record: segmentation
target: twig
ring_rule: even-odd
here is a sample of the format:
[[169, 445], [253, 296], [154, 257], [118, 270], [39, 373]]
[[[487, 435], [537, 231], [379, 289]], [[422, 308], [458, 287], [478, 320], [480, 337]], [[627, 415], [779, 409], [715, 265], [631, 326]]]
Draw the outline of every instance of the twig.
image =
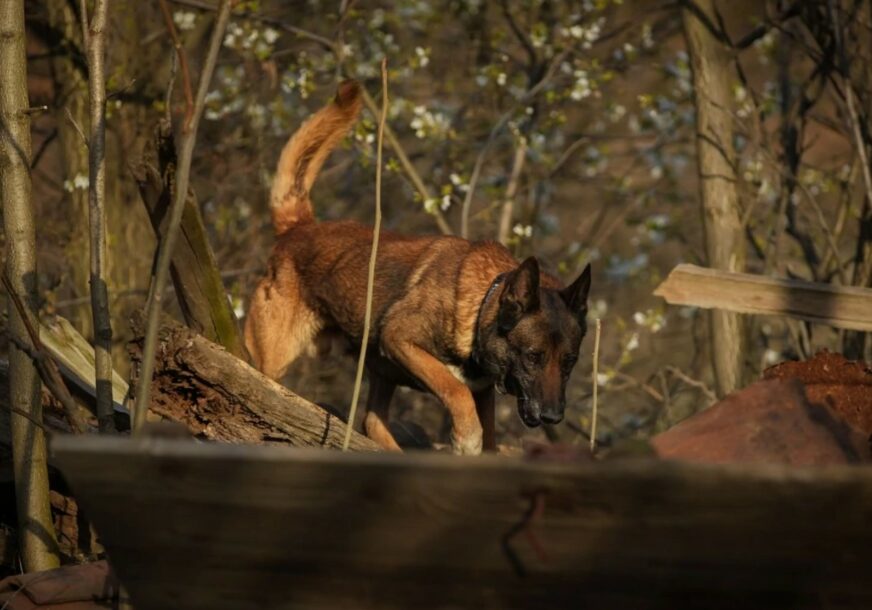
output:
[[87, 426], [78, 415], [74, 399], [65, 384], [57, 366], [52, 357], [45, 350], [40, 340], [39, 335], [31, 320], [20, 296], [14, 288], [5, 271], [0, 276], [3, 285], [23, 322], [33, 348], [14, 335], [12, 339], [16, 346], [28, 355], [33, 361], [39, 375], [45, 385], [61, 404], [74, 432], [81, 433], [87, 431]]
[[382, 105], [377, 137], [376, 181], [375, 206], [375, 217], [373, 231], [372, 246], [368, 270], [366, 303], [363, 334], [361, 344], [351, 406], [349, 413], [342, 450], [347, 451], [351, 438], [360, 391], [370, 330], [375, 271], [382, 213], [381, 205], [382, 162], [384, 133], [388, 109], [388, 84], [387, 59], [383, 58], [381, 65], [382, 85]]
[[511, 228], [511, 223], [513, 216], [515, 199], [521, 174], [525, 164], [527, 148], [527, 142], [525, 136], [520, 136], [518, 145], [516, 149], [509, 180], [506, 190], [500, 217], [497, 240], [506, 245], [510, 236]]
[[461, 237], [468, 238], [468, 224], [472, 201], [485, 159], [496, 138], [518, 109], [527, 104], [541, 92], [550, 82], [558, 68], [570, 53], [573, 47], [568, 47], [556, 56], [551, 62], [543, 77], [536, 83], [506, 112], [500, 118], [490, 131], [488, 138], [477, 156], [473, 169], [465, 198], [462, 204], [461, 215]]
[[233, 0], [222, 0], [215, 23], [199, 82], [191, 122], [183, 131], [180, 140], [174, 197], [170, 210], [170, 216], [164, 238], [159, 244], [156, 266], [150, 289], [147, 308], [148, 312], [141, 370], [137, 385], [134, 418], [134, 433], [138, 433], [145, 422], [150, 396], [150, 389], [154, 368], [154, 359], [164, 290], [169, 272], [170, 263], [177, 239], [184, 206], [187, 197], [191, 163], [199, 123], [203, 113], [206, 97], [231, 11]]
[[14, 413], [30, 421], [34, 425], [41, 429], [48, 439], [50, 439], [52, 435], [52, 431], [39, 421], [30, 414], [23, 410], [13, 406], [9, 406], [10, 412]]
[[631, 387], [636, 387], [647, 394], [656, 401], [661, 403], [666, 400], [663, 395], [648, 383], [641, 381], [633, 376], [618, 370], [614, 370], [613, 374], [615, 378], [623, 380], [625, 383], [618, 388], [612, 384], [609, 388], [609, 390], [616, 390]]
[[90, 292], [94, 332], [96, 407], [99, 431], [103, 433], [115, 433], [113, 400], [111, 383], [112, 369], [111, 349], [112, 345], [112, 331], [107, 282], [105, 278], [107, 253], [105, 197], [105, 182], [106, 170], [105, 147], [106, 92], [105, 85], [106, 27], [108, 0], [96, 0], [88, 31], [84, 37], [87, 43], [87, 57], [89, 73], [89, 96], [90, 136], [88, 140], [89, 160], [89, 188], [90, 272]]
[[[402, 145], [389, 125], [385, 125], [385, 137], [403, 169], [422, 200], [426, 201], [433, 198], [417, 170], [409, 159]], [[453, 232], [437, 206], [433, 211], [433, 215], [438, 227], [443, 234], [450, 236]], [[370, 112], [375, 116], [379, 116], [377, 105], [368, 92], [363, 91], [363, 100]]]
[[183, 127], [183, 131], [188, 131], [190, 128], [190, 123], [193, 117], [194, 107], [194, 103], [191, 77], [185, 52], [177, 31], [169, 8], [165, 0], [159, 0], [160, 8], [164, 18], [165, 26], [172, 40], [182, 74], [183, 88], [186, 106]]
[[[857, 112], [849, 70], [846, 66], [845, 53], [841, 36], [838, 12], [832, 0], [828, 4], [833, 22], [836, 45], [843, 59], [841, 69], [843, 78], [845, 82], [845, 99], [851, 122], [851, 129], [860, 158], [865, 190], [865, 203], [861, 212], [861, 223], [866, 222], [872, 206], [872, 173], [862, 133], [860, 120]], [[867, 248], [862, 242], [858, 246], [857, 264], [854, 274], [854, 285], [865, 286], [872, 271], [872, 249]], [[860, 241], [863, 237], [861, 231]]]
[[595, 329], [595, 339], [593, 357], [592, 379], [593, 383], [592, 410], [592, 418], [590, 438], [590, 449], [591, 453], [595, 453], [596, 449], [596, 433], [598, 409], [598, 364], [601, 329], [601, 320], [597, 317]]
[[680, 369], [674, 366], [666, 366], [663, 370], [671, 374], [686, 384], [700, 390], [706, 397], [709, 401], [709, 404], [714, 404], [718, 400], [715, 394], [704, 382], [691, 378]]
[[64, 108], [66, 116], [69, 121], [77, 132], [86, 148], [87, 148], [89, 144], [87, 139], [82, 128], [75, 119], [72, 115], [67, 105]]

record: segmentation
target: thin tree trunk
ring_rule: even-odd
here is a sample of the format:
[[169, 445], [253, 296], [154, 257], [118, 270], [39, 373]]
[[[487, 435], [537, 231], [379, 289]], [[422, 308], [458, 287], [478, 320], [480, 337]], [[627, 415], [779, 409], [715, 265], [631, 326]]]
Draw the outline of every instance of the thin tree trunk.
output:
[[[31, 186], [29, 168], [31, 153], [30, 121], [27, 91], [24, 10], [24, 0], [3, 0], [0, 4], [0, 156], [0, 194], [2, 198], [4, 227], [7, 243], [6, 270], [14, 290], [22, 296], [31, 311], [35, 306], [36, 295], [35, 230], [31, 206]], [[20, 534], [21, 554], [26, 571], [51, 569], [59, 565], [58, 548], [50, 512], [45, 436], [43, 430], [34, 423], [42, 420], [39, 379], [33, 363], [28, 355], [16, 346], [15, 341], [30, 344], [24, 323], [14, 307], [9, 307], [9, 328], [12, 341], [9, 347], [10, 371], [9, 406], [28, 415], [12, 414], [11, 421], [15, 486]]]
[[[733, 129], [731, 83], [732, 61], [727, 50], [695, 12], [687, 7], [683, 9], [684, 28], [693, 75], [696, 104], [698, 168], [706, 253], [709, 267], [729, 271], [744, 271], [744, 239], [738, 206], [737, 179], [735, 173], [735, 156], [732, 139]], [[744, 329], [741, 317], [737, 314], [714, 310], [711, 314], [711, 333], [712, 361], [719, 394], [724, 395], [742, 386]], [[700, 0], [695, 4], [711, 25], [717, 23], [713, 0]]]
[[83, 37], [86, 41], [89, 75], [89, 107], [90, 121], [89, 144], [89, 213], [90, 235], [90, 286], [94, 336], [96, 387], [96, 407], [100, 433], [110, 433], [115, 431], [111, 381], [112, 375], [112, 331], [106, 275], [107, 248], [105, 202], [106, 180], [105, 137], [106, 131], [105, 50], [105, 31], [108, 0], [95, 0], [93, 18], [87, 26], [87, 16], [83, 15]]
[[[54, 44], [64, 51], [56, 54], [51, 61], [53, 77], [55, 115], [63, 161], [63, 174], [65, 189], [63, 204], [68, 227], [64, 250], [68, 263], [68, 274], [64, 282], [71, 298], [84, 298], [88, 293], [89, 264], [88, 251], [87, 187], [81, 181], [88, 176], [88, 157], [87, 144], [80, 130], [85, 128], [88, 115], [87, 106], [88, 89], [83, 71], [73, 58], [85, 50], [81, 40], [82, 32], [79, 21], [69, 1], [47, 2], [46, 9], [50, 26], [59, 34]], [[90, 338], [92, 334], [92, 318], [87, 304], [76, 305], [68, 316], [79, 331], [86, 337]]]
[[499, 221], [497, 238], [500, 243], [507, 245], [511, 236], [512, 222], [514, 215], [516, 194], [525, 163], [526, 158], [527, 146], [526, 138], [522, 137], [518, 143], [516, 148], [509, 180], [506, 190]]

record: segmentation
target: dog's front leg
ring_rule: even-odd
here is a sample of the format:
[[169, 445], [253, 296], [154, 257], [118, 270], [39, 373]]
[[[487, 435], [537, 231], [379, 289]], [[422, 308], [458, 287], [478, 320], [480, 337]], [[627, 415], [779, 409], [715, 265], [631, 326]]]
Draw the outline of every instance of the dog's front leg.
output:
[[483, 451], [496, 451], [495, 426], [495, 391], [493, 385], [487, 388], [474, 393], [474, 399], [479, 420], [483, 430]]
[[425, 350], [408, 341], [392, 342], [383, 335], [383, 345], [386, 353], [424, 384], [442, 403], [449, 411], [452, 417], [452, 425], [451, 442], [454, 453], [464, 455], [479, 455], [482, 450], [482, 428], [477, 415], [475, 402], [469, 388], [455, 377], [444, 363]]

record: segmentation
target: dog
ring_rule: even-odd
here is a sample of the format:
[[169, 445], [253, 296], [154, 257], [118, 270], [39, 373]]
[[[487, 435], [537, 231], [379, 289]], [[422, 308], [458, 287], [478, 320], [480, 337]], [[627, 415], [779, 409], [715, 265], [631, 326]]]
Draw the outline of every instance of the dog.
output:
[[[586, 331], [587, 300], [591, 281], [590, 264], [567, 288], [554, 276], [541, 272], [535, 256], [518, 263], [503, 245], [491, 241], [473, 242], [450, 236], [407, 236], [383, 230], [378, 248], [366, 364], [370, 381], [364, 424], [366, 435], [387, 450], [401, 450], [387, 427], [389, 403], [399, 384], [434, 394], [452, 415], [451, 446], [455, 454], [475, 454], [496, 449], [494, 389], [516, 396], [519, 416], [527, 427], [559, 423], [564, 416], [566, 387]], [[352, 221], [316, 222], [309, 192], [328, 155], [357, 119], [361, 105], [360, 84], [347, 80], [339, 85], [335, 99], [305, 122], [286, 144], [280, 157], [270, 196], [271, 215], [277, 237], [265, 275], [253, 293], [245, 326], [245, 344], [255, 364], [265, 375], [278, 380], [300, 354], [326, 336], [338, 333], [359, 349], [363, 333], [367, 286], [366, 278], [373, 237], [372, 228]]]

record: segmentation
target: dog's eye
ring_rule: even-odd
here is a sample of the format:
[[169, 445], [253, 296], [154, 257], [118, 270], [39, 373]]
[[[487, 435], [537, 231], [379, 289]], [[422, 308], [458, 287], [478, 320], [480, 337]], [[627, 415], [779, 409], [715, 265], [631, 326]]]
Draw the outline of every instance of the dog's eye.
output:
[[539, 365], [542, 363], [544, 356], [543, 352], [535, 351], [528, 351], [525, 355], [526, 359], [529, 364], [534, 366]]

